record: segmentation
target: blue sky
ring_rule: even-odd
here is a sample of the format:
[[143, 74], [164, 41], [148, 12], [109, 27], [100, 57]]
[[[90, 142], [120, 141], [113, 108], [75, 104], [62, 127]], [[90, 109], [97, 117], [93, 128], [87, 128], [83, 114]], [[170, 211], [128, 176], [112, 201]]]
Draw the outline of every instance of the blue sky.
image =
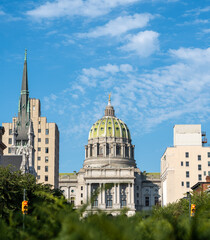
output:
[[210, 133], [210, 16], [210, 6], [209, 1], [201, 0], [89, 0], [25, 1], [1, 0], [0, 5], [0, 39], [1, 107], [0, 122], [10, 122], [13, 116], [17, 114], [22, 75], [25, 47], [28, 51], [28, 71], [30, 94], [30, 98], [40, 98], [42, 107], [42, 116], [47, 116], [49, 122], [57, 122], [60, 132], [60, 172], [67, 172], [78, 171], [82, 166], [84, 159], [84, 146], [87, 142], [89, 130], [94, 122], [103, 116], [109, 93], [112, 92], [112, 104], [115, 108], [116, 116], [124, 121], [129, 127], [135, 149], [135, 156], [137, 164], [141, 171], [154, 172], [160, 171], [160, 159], [166, 148], [173, 145], [173, 125], [178, 124], [202, 124], [202, 129]]

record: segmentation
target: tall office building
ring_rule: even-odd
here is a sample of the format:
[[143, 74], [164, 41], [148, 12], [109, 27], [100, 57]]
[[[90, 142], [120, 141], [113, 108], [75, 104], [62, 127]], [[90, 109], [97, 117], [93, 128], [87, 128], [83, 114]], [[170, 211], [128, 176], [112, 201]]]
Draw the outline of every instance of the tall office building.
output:
[[161, 159], [162, 200], [163, 205], [174, 202], [179, 199], [185, 197], [186, 192], [191, 191], [191, 187], [198, 182], [204, 181], [207, 175], [210, 175], [210, 147], [205, 147], [205, 144], [207, 141], [205, 137], [205, 133], [201, 131], [201, 125], [174, 125], [174, 146], [167, 148]]
[[[5, 133], [2, 138], [7, 147], [4, 152], [4, 154], [9, 155], [19, 154], [21, 151], [17, 149], [28, 149], [30, 137], [33, 145], [31, 151], [33, 151], [31, 161], [35, 170], [38, 183], [42, 183], [49, 184], [56, 188], [58, 187], [59, 169], [59, 131], [56, 123], [48, 123], [46, 117], [41, 117], [41, 107], [39, 99], [29, 99], [28, 83], [27, 68], [27, 64], [26, 53], [25, 57], [21, 93], [18, 108], [18, 117], [13, 118], [12, 123], [4, 123], [2, 124], [5, 130]], [[31, 130], [33, 133], [29, 133]]]

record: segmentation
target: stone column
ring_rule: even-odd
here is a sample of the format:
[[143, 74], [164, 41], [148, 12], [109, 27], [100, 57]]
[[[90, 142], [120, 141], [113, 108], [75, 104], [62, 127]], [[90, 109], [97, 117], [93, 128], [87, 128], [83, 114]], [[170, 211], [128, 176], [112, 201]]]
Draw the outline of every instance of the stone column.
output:
[[124, 159], [125, 157], [125, 144], [123, 144], [121, 145], [122, 151], [121, 155]]
[[66, 195], [67, 201], [69, 198], [69, 192], [70, 190], [68, 186], [66, 189]]
[[88, 158], [88, 147], [89, 146], [85, 145], [85, 159]]
[[113, 201], [115, 205], [117, 202], [117, 190], [116, 183], [114, 183], [114, 197], [113, 195], [114, 199], [113, 200], [115, 201]]
[[131, 203], [133, 207], [134, 205], [134, 185], [135, 184], [131, 183]]
[[116, 143], [113, 143], [113, 157], [116, 157]]
[[106, 144], [107, 143], [103, 144], [103, 157], [106, 157]]
[[86, 201], [87, 204], [88, 202], [88, 184], [86, 184], [85, 187]]
[[131, 203], [131, 186], [130, 185], [132, 184], [128, 183], [128, 194], [127, 199], [129, 206]]

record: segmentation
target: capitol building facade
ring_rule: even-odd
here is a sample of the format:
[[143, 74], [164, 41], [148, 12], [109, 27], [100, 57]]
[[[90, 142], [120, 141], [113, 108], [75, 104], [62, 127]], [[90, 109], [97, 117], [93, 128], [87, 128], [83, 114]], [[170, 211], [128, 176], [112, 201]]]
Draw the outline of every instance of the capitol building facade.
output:
[[161, 199], [160, 186], [160, 179], [158, 174], [148, 174], [142, 173], [136, 165], [135, 157], [135, 147], [132, 143], [131, 134], [126, 124], [115, 116], [115, 111], [111, 103], [110, 96], [109, 99], [108, 104], [105, 109], [105, 115], [99, 120], [94, 123], [90, 130], [88, 138], [88, 143], [85, 147], [85, 158], [83, 166], [78, 173], [61, 175], [59, 179], [59, 186], [68, 200], [77, 208], [87, 203], [87, 211], [103, 210], [110, 214], [115, 215], [119, 214], [122, 209], [126, 207], [128, 210], [126, 215], [132, 215], [139, 210], [149, 210], [153, 205], [160, 204]]

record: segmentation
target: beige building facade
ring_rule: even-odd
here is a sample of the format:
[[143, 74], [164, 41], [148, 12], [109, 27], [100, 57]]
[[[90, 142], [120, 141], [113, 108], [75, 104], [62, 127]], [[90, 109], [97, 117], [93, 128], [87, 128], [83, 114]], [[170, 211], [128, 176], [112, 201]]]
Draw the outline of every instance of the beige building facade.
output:
[[[24, 136], [24, 141], [22, 135], [25, 133], [19, 129], [22, 123], [22, 129], [25, 125], [27, 128], [27, 132], [28, 127], [31, 126], [33, 134], [33, 141], [32, 145], [33, 151], [32, 164], [34, 168], [38, 183], [42, 183], [49, 184], [56, 188], [58, 187], [59, 169], [59, 131], [56, 123], [48, 123], [47, 118], [41, 116], [41, 107], [40, 100], [32, 98], [32, 99], [27, 96], [26, 100], [24, 99], [24, 95], [28, 94], [28, 88], [27, 65], [26, 58], [25, 58], [23, 78], [22, 82], [21, 95], [19, 103], [18, 112], [18, 117], [14, 117], [12, 123], [1, 123], [5, 130], [5, 133], [2, 137], [3, 142], [5, 143], [7, 147], [3, 153], [7, 155], [11, 155], [18, 154], [18, 149], [21, 146], [27, 150], [28, 146], [28, 135]], [[27, 106], [27, 110], [28, 122], [23, 122], [23, 117], [27, 114], [21, 114], [25, 110], [26, 112], [26, 104]], [[27, 105], [25, 102], [23, 101], [27, 101]]]
[[164, 206], [168, 204], [176, 201], [184, 197], [186, 193], [190, 191], [192, 186], [198, 182], [202, 182], [210, 173], [210, 147], [205, 147], [206, 140], [205, 133], [201, 131], [201, 125], [174, 125], [174, 143], [173, 147], [168, 147], [163, 155], [161, 159], [161, 177], [162, 199], [162, 205]]

